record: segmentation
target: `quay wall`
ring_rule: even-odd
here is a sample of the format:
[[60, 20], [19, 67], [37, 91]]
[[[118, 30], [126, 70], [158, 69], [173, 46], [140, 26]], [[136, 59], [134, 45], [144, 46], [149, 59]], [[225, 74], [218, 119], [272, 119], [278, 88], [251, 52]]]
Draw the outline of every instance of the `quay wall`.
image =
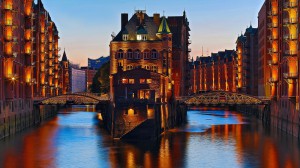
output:
[[186, 123], [187, 117], [187, 107], [185, 104], [173, 103], [166, 104], [156, 103], [131, 102], [129, 103], [120, 103], [116, 105], [112, 103], [99, 105], [97, 109], [100, 109], [103, 119], [104, 127], [109, 131], [113, 138], [118, 139], [129, 139], [152, 140], [158, 138], [162, 133], [166, 131], [182, 124]]
[[296, 137], [300, 140], [300, 118], [299, 111], [297, 111], [295, 106], [296, 105], [291, 102], [286, 102], [289, 104], [282, 104], [277, 102], [279, 101], [273, 101], [268, 105], [255, 105], [257, 106], [249, 105], [237, 105], [236, 108], [237, 111], [245, 114], [254, 116], [258, 119], [261, 120], [264, 125], [268, 126], [273, 127]]
[[56, 116], [57, 114], [58, 108], [57, 106], [45, 105], [42, 106], [38, 105], [33, 105], [33, 101], [31, 100], [23, 100], [19, 99], [21, 100], [7, 101], [1, 101], [0, 104], [0, 140], [6, 137], [13, 135], [22, 131], [28, 128], [40, 125], [42, 122], [52, 118]]

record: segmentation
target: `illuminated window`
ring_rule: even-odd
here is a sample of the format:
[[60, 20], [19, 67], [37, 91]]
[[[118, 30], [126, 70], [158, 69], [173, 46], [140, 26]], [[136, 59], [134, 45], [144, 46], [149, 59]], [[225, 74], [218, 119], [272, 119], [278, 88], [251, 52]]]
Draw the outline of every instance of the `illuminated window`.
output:
[[146, 79], [140, 79], [140, 84], [145, 84], [146, 83]]
[[127, 68], [127, 70], [132, 70], [133, 68], [133, 66], [132, 65], [128, 65]]
[[157, 59], [158, 57], [158, 53], [154, 48], [151, 52], [151, 58], [153, 59]]
[[133, 59], [133, 53], [131, 49], [130, 48], [127, 52], [127, 59]]
[[151, 84], [152, 83], [152, 79], [147, 79], [147, 84]]
[[146, 64], [145, 69], [150, 70], [150, 66], [147, 66]]
[[128, 39], [128, 34], [124, 34], [123, 37], [123, 41], [127, 41]]
[[135, 82], [135, 80], [133, 79], [129, 79], [129, 84], [134, 84]]
[[147, 50], [145, 50], [143, 54], [144, 59], [147, 60], [145, 59], [150, 59], [150, 52]]
[[131, 108], [129, 109], [125, 112], [125, 115], [129, 115], [130, 116], [138, 114], [137, 113], [137, 111]]
[[128, 84], [128, 79], [122, 79], [122, 84]]
[[138, 34], [137, 37], [138, 42], [139, 41], [143, 41], [141, 40], [146, 41], [147, 39], [147, 35], [143, 34], [144, 35]]
[[137, 36], [137, 40], [140, 41], [142, 40], [142, 35], [138, 34]]
[[158, 67], [156, 66], [152, 66], [151, 69], [153, 72], [157, 72], [158, 71]]
[[136, 50], [134, 54], [134, 58], [136, 59], [140, 59], [141, 58], [141, 54], [139, 50]]
[[147, 35], [142, 35], [142, 38], [145, 42], [147, 39]]

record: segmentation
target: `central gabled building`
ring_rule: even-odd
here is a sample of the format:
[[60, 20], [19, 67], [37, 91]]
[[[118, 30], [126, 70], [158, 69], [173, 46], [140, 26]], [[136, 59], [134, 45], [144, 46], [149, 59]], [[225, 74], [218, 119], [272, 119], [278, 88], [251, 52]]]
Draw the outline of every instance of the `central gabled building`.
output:
[[[168, 88], [172, 91], [173, 96], [181, 96], [187, 92], [184, 91], [187, 87], [184, 79], [188, 76], [188, 59], [189, 51], [188, 47], [189, 43], [189, 32], [188, 23], [185, 15], [176, 17], [160, 17], [160, 14], [154, 14], [153, 17], [148, 16], [145, 11], [138, 10], [128, 21], [128, 14], [122, 14], [121, 29], [119, 33], [114, 37], [110, 44], [111, 66], [110, 71], [112, 75], [122, 71], [126, 71], [141, 68], [166, 76], [169, 80]], [[114, 97], [114, 87], [111, 87], [111, 96]], [[183, 27], [186, 32], [182, 34]], [[174, 30], [175, 34], [171, 31]], [[169, 24], [171, 22], [171, 27]]]
[[[119, 33], [113, 38], [110, 44], [110, 91], [111, 101], [114, 107], [112, 119], [113, 124], [112, 131], [113, 137], [122, 138], [129, 136], [127, 133], [131, 134], [136, 133], [141, 137], [155, 136], [163, 130], [170, 128], [176, 123], [180, 123], [180, 119], [175, 117], [177, 112], [174, 108], [174, 98], [182, 95], [179, 93], [188, 93], [184, 91], [189, 81], [185, 81], [188, 66], [188, 33], [182, 33], [183, 29], [187, 24], [187, 20], [185, 16], [173, 17], [160, 17], [160, 14], [154, 14], [153, 17], [148, 16], [145, 11], [138, 10], [128, 21], [128, 14], [122, 14], [121, 29]], [[142, 133], [137, 130], [143, 126]], [[142, 136], [145, 132], [148, 135]], [[169, 21], [172, 23], [170, 27]], [[189, 29], [184, 30], [189, 31]]]

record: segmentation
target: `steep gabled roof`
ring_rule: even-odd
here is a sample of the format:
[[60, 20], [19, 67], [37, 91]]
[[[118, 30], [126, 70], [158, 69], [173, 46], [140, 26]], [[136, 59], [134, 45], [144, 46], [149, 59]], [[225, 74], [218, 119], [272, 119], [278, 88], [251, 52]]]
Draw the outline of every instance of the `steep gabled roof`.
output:
[[160, 34], [170, 34], [171, 32], [166, 19], [164, 15], [161, 22], [161, 23], [159, 27], [158, 32]]
[[142, 25], [140, 25], [137, 30], [137, 34], [148, 34], [148, 33], [144, 26]]
[[157, 30], [158, 32], [158, 27], [155, 23], [152, 17], [149, 17], [146, 13], [142, 13], [144, 14], [143, 18], [143, 22], [140, 22], [140, 20], [138, 16], [136, 16], [140, 13], [135, 13], [130, 19], [124, 28], [121, 30], [120, 31], [112, 41], [123, 41], [123, 37], [122, 39], [123, 34], [128, 34], [128, 39], [133, 40], [131, 39], [136, 39], [137, 34], [139, 33], [143, 34], [147, 34], [148, 38], [147, 36], [148, 39], [157, 40], [161, 40], [156, 36]]
[[63, 58], [62, 56], [62, 61], [68, 61], [65, 50], [64, 49]]

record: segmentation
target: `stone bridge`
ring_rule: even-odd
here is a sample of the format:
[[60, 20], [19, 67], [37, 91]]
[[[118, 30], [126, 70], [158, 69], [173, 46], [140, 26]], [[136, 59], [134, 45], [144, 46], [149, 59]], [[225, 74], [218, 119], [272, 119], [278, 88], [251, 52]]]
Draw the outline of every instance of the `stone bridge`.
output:
[[260, 97], [256, 97], [240, 93], [227, 92], [223, 91], [217, 91], [213, 92], [210, 92], [183, 97], [181, 97], [177, 98], [177, 100], [188, 105], [197, 105], [218, 106], [225, 106], [244, 105], [264, 105], [269, 104], [270, 100], [267, 98]]
[[68, 94], [62, 95], [46, 98], [35, 99], [35, 104], [46, 105], [62, 105], [66, 104], [83, 105], [96, 105], [102, 102], [106, 102], [110, 100], [109, 96], [108, 95], [104, 95], [98, 96], [97, 94], [87, 93], [72, 93]]

